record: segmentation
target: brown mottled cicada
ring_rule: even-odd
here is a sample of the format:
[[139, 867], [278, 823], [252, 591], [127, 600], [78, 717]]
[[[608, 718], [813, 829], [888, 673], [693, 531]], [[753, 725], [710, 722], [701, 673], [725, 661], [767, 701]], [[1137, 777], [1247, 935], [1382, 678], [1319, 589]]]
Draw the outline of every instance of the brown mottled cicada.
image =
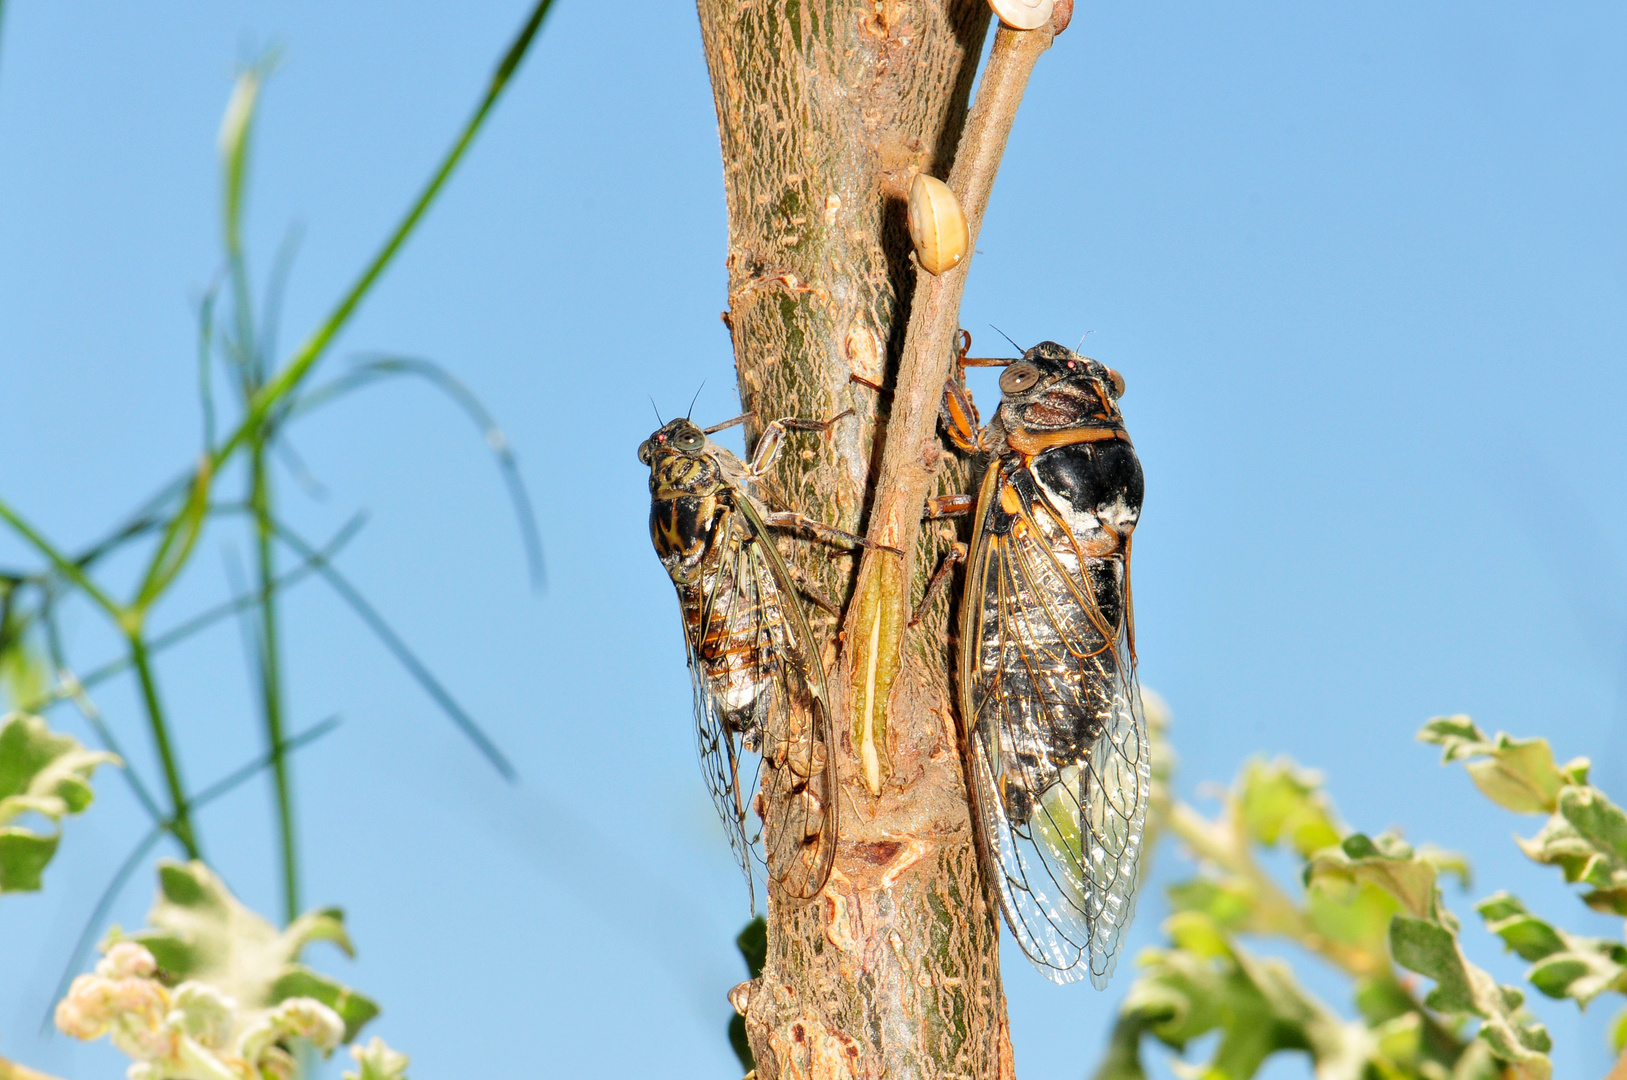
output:
[[[683, 418], [666, 423], [639, 447], [639, 460], [650, 467], [650, 528], [654, 547], [677, 589], [694, 693], [694, 714], [704, 775], [750, 889], [752, 851], [766, 864], [769, 879], [790, 898], [811, 899], [825, 886], [835, 854], [838, 825], [836, 761], [824, 668], [790, 570], [768, 530], [805, 530], [824, 540], [859, 545], [862, 539], [794, 512], [773, 512], [752, 490], [776, 456], [787, 430], [823, 431], [840, 416], [824, 422], [782, 418], [767, 425], [750, 466], [706, 436], [745, 420], [746, 416], [704, 430]], [[767, 829], [763, 852], [747, 826], [761, 767], [758, 813]]]
[[[1088, 975], [1098, 988], [1106, 984], [1131, 917], [1151, 781], [1149, 740], [1136, 677], [1129, 569], [1131, 538], [1143, 500], [1143, 474], [1116, 402], [1125, 388], [1120, 374], [1052, 342], [1043, 342], [1008, 364], [1000, 379], [1002, 399], [994, 420], [980, 432], [971, 399], [956, 381], [948, 385], [942, 418], [953, 442], [964, 451], [991, 454], [979, 488], [959, 622], [959, 696], [969, 749], [969, 775], [980, 847], [999, 892], [1006, 920], [1022, 950], [1047, 977], [1062, 984]], [[928, 511], [963, 512], [953, 496]]]

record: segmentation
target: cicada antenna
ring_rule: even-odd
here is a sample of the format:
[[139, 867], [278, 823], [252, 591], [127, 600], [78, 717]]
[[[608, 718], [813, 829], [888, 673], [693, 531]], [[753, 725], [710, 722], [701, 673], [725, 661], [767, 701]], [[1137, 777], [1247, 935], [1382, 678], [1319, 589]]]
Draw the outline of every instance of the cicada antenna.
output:
[[661, 417], [657, 406], [653, 399], [653, 395], [650, 395], [649, 399], [658, 421], [658, 426], [664, 426], [664, 422]]
[[1017, 349], [1019, 353], [1024, 353], [1027, 351], [1021, 346], [1017, 344], [1012, 338], [999, 328], [990, 324], [992, 328]]
[[693, 398], [690, 406], [686, 414], [685, 420], [689, 419], [692, 414], [694, 405], [698, 400], [699, 394], [704, 389], [705, 383], [704, 379]]
[[1086, 331], [1082, 334], [1078, 344], [1076, 346], [1074, 352], [1077, 353], [1082, 346], [1085, 340], [1090, 334], [1096, 332], [1092, 329]]

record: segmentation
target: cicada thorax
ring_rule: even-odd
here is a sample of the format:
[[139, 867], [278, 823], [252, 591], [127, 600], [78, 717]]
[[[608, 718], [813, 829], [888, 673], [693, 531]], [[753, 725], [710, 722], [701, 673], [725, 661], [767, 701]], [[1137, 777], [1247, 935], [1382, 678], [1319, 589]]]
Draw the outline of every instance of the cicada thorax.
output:
[[1061, 982], [1088, 975], [1104, 983], [1129, 916], [1150, 779], [1150, 763], [1134, 670], [1129, 554], [1144, 495], [1141, 469], [1117, 408], [1123, 381], [1107, 368], [1050, 342], [1030, 350], [1001, 377], [1001, 408], [977, 443], [992, 454], [979, 491], [961, 623], [961, 692], [972, 757], [971, 770], [979, 830], [1009, 923], [1022, 948], [1047, 975]]

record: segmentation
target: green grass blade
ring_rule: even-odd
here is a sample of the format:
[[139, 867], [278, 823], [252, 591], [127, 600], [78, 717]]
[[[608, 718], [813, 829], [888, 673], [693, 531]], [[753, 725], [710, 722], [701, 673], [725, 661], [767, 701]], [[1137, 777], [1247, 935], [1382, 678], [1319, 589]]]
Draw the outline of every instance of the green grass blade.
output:
[[193, 479], [187, 501], [165, 529], [164, 535], [150, 563], [131, 608], [138, 618], [143, 617], [148, 609], [163, 593], [184, 568], [200, 536], [210, 510], [209, 499], [213, 477], [209, 459], [201, 460]]
[[[182, 642], [222, 620], [255, 607], [259, 601], [258, 591], [243, 589], [228, 600], [207, 609], [147, 641], [149, 655], [156, 655]], [[88, 689], [131, 668], [129, 657], [125, 656], [103, 663], [82, 676], [74, 677], [58, 654], [53, 663], [63, 675], [64, 685], [53, 690], [51, 694], [25, 705], [22, 711], [37, 712], [71, 698], [74, 685]], [[358, 513], [316, 553], [313, 559], [304, 561], [277, 579], [277, 590], [286, 590], [314, 573], [317, 561], [336, 557], [367, 521], [366, 513]]]
[[446, 690], [369, 602], [326, 559], [321, 559], [309, 544], [280, 523], [274, 523], [279, 539], [304, 558], [314, 561], [317, 571], [373, 632], [409, 673], [506, 780], [514, 783], [518, 777], [516, 770], [492, 740]]
[[199, 303], [198, 372], [199, 393], [204, 425], [204, 454], [212, 453], [216, 437], [216, 421], [212, 381], [213, 360], [214, 307], [218, 294], [217, 284], [211, 284]]
[[545, 564], [533, 506], [511, 446], [503, 430], [478, 396], [442, 366], [426, 359], [396, 356], [378, 356], [360, 362], [350, 372], [301, 395], [292, 403], [288, 415], [289, 419], [308, 413], [365, 386], [385, 379], [408, 375], [423, 378], [457, 404], [479, 429], [496, 459], [509, 496], [525, 548], [532, 586], [539, 591], [546, 586]]
[[217, 466], [232, 454], [295, 389], [348, 321], [421, 220], [464, 155], [529, 48], [554, 0], [538, 0], [528, 19], [498, 65], [479, 104], [454, 143], [387, 240], [332, 311], [296, 351], [288, 364], [254, 394], [242, 423], [217, 451], [213, 461]]
[[73, 561], [69, 559], [2, 501], [0, 501], [0, 520], [4, 520], [20, 536], [44, 556], [62, 576], [79, 588], [119, 625], [123, 625], [125, 610], [90, 580]]

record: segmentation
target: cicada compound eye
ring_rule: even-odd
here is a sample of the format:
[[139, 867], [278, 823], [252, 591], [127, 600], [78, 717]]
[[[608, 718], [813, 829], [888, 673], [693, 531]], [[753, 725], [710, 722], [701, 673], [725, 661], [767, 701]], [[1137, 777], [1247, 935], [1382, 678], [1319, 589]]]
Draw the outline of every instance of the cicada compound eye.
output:
[[1115, 370], [1108, 368], [1106, 372], [1112, 388], [1113, 397], [1116, 399], [1122, 397], [1125, 391], [1125, 381], [1122, 375]]
[[638, 459], [642, 464], [649, 465], [652, 458], [650, 441], [646, 440], [638, 447]]
[[688, 429], [677, 435], [674, 440], [674, 444], [679, 450], [692, 453], [700, 450], [704, 446], [705, 436], [697, 429]]
[[1003, 394], [1018, 394], [1032, 388], [1039, 381], [1040, 371], [1030, 363], [1022, 362], [1008, 366], [999, 378], [999, 386]]

